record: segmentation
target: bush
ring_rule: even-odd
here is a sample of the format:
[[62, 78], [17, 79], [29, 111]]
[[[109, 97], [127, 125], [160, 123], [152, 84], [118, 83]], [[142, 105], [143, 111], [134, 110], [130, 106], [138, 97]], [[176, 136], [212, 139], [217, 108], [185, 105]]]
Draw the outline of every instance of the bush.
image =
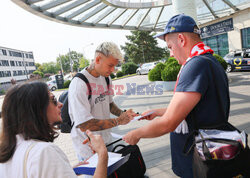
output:
[[138, 67], [135, 63], [131, 62], [127, 63], [126, 63], [122, 65], [122, 71], [125, 75], [132, 74], [136, 73], [136, 70]]
[[69, 88], [69, 86], [71, 82], [71, 80], [66, 80], [64, 83], [64, 88]]
[[166, 67], [164, 69], [161, 73], [161, 79], [164, 81], [175, 81], [177, 80], [177, 76], [181, 67], [181, 65], [179, 65], [177, 60], [175, 58], [171, 57], [170, 57], [165, 64], [166, 64]]
[[173, 62], [177, 62], [178, 64], [177, 60], [173, 57], [169, 57], [165, 62], [165, 64], [168, 64]]
[[114, 73], [111, 73], [110, 75], [111, 79], [115, 78], [116, 77]]
[[44, 77], [44, 73], [37, 70], [32, 73], [38, 75], [39, 75], [43, 78]]
[[213, 55], [220, 63], [224, 69], [225, 71], [227, 68], [227, 64], [225, 60], [219, 55], [217, 54], [213, 54]]
[[165, 64], [161, 63], [158, 63], [153, 69], [149, 71], [148, 77], [149, 81], [162, 81], [161, 76], [161, 71], [165, 68]]
[[118, 78], [124, 76], [124, 73], [122, 71], [118, 71], [116, 74], [117, 79]]

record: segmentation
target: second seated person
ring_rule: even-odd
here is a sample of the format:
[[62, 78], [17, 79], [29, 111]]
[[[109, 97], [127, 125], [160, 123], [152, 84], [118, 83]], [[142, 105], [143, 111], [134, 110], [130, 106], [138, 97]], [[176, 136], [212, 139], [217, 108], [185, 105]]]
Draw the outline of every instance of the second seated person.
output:
[[[71, 132], [72, 141], [78, 157], [79, 161], [82, 161], [88, 158], [93, 154], [90, 148], [86, 145], [82, 144], [86, 137], [84, 133], [87, 129], [94, 132], [99, 134], [103, 137], [105, 144], [112, 142], [111, 132], [111, 128], [120, 125], [124, 125], [130, 122], [136, 114], [131, 110], [131, 109], [125, 112], [118, 108], [116, 104], [114, 103], [112, 94], [108, 94], [108, 90], [107, 83], [104, 77], [108, 77], [110, 82], [110, 86], [112, 86], [110, 75], [114, 70], [115, 66], [123, 59], [120, 51], [117, 45], [112, 42], [104, 42], [98, 46], [95, 52], [94, 60], [89, 67], [85, 68], [82, 72], [88, 80], [90, 84], [92, 93], [90, 99], [88, 100], [89, 95], [88, 90], [86, 83], [76, 76], [72, 81], [69, 87], [68, 94], [69, 109], [69, 113], [72, 123], [74, 122]], [[110, 117], [110, 113], [119, 117], [112, 119]], [[99, 93], [100, 88], [105, 90]]]

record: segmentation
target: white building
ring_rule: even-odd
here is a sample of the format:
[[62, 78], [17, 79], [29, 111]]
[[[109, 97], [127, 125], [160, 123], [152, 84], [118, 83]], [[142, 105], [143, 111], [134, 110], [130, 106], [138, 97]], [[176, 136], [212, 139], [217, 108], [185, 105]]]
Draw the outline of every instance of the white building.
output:
[[223, 57], [228, 53], [231, 51], [239, 50], [244, 49], [249, 49], [250, 47], [250, 7], [244, 10], [238, 11], [226, 17], [220, 18], [201, 25], [201, 26], [203, 41], [215, 51], [215, 52]]
[[1, 88], [6, 88], [6, 86], [10, 85], [12, 79], [14, 79], [18, 82], [27, 80], [29, 78], [29, 74], [33, 73], [36, 70], [35, 63], [33, 55], [33, 52], [28, 52], [9, 48], [3, 47], [0, 46], [0, 82]]

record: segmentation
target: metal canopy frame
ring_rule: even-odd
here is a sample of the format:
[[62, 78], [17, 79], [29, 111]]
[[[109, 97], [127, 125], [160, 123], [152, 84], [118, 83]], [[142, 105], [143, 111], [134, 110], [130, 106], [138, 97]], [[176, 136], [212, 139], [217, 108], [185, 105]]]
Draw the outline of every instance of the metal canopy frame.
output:
[[[132, 3], [128, 0], [128, 2], [117, 0], [11, 0], [15, 3], [26, 10], [37, 15], [50, 20], [71, 25], [92, 28], [105, 28], [116, 29], [135, 30], [139, 30], [162, 31], [167, 21], [171, 16], [169, 9], [172, 5], [172, 0], [147, 0], [147, 2], [134, 2]], [[246, 0], [238, 1], [242, 3], [235, 4], [236, 1], [230, 0], [213, 0], [223, 4], [225, 7], [218, 10], [214, 10], [210, 0], [196, 0], [196, 2], [203, 3], [202, 6], [203, 10], [197, 9], [197, 14], [198, 24], [201, 25], [215, 19], [227, 16], [238, 11], [250, 8], [250, 1]]]

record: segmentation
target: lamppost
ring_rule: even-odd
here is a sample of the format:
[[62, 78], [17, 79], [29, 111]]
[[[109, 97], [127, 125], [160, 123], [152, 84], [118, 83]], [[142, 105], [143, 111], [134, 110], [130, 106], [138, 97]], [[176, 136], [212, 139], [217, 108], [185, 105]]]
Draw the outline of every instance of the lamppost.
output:
[[[83, 48], [83, 56], [85, 59], [85, 54], [84, 56], [85, 52], [84, 49], [90, 46], [94, 45], [94, 43], [92, 43], [85, 45]], [[90, 63], [92, 62], [90, 61], [89, 61]], [[86, 58], [86, 60], [87, 60], [87, 59]], [[86, 64], [85, 65], [86, 67]]]
[[142, 45], [142, 50], [144, 63], [145, 63], [145, 62], [144, 49], [142, 44], [141, 47]]

